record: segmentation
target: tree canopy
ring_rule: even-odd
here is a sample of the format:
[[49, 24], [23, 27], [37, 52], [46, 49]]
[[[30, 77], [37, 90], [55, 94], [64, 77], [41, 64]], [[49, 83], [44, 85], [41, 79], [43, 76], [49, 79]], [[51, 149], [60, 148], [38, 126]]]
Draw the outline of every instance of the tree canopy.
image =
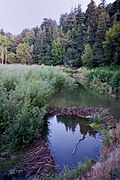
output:
[[15, 36], [10, 33], [5, 33], [3, 29], [0, 30], [0, 63], [14, 63], [31, 64], [33, 63], [49, 65], [61, 65], [61, 64], [79, 67], [83, 65], [85, 66], [94, 67], [109, 65], [120, 65], [120, 1], [118, 0], [111, 4], [106, 5], [105, 0], [101, 0], [101, 3], [97, 6], [93, 0], [87, 6], [86, 12], [83, 12], [80, 4], [74, 8], [68, 13], [61, 14], [60, 18], [59, 25], [58, 25], [55, 20], [45, 18], [40, 26], [34, 27], [31, 29], [24, 29], [19, 35]]

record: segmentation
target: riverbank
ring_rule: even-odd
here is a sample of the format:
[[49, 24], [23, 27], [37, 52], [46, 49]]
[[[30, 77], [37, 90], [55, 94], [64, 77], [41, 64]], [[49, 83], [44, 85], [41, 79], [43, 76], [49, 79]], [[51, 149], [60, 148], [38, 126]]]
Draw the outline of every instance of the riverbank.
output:
[[66, 68], [64, 66], [63, 71], [65, 71], [70, 76], [75, 79], [76, 79], [76, 82], [82, 84], [82, 85], [86, 85], [86, 84], [90, 86], [90, 88], [92, 88], [97, 91], [101, 94], [106, 94], [115, 98], [119, 99], [120, 97], [120, 66], [111, 66], [109, 67], [99, 67], [91, 69], [83, 68], [85, 67], [81, 68], [74, 70], [76, 69]]

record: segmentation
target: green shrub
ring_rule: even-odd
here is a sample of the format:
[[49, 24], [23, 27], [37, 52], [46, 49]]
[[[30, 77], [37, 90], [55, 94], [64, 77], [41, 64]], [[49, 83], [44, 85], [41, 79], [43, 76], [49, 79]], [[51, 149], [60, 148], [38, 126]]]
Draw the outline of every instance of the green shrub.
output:
[[119, 92], [120, 90], [120, 71], [116, 72], [112, 77], [110, 83], [114, 90], [114, 91]]
[[11, 147], [16, 148], [20, 148], [24, 147], [32, 141], [34, 140], [34, 138], [42, 133], [44, 124], [44, 118], [49, 101], [53, 94], [63, 88], [68, 88], [73, 87], [74, 81], [65, 73], [56, 67], [36, 66], [18, 66], [9, 65], [5, 66], [0, 66], [0, 75], [1, 79], [0, 84], [0, 124], [3, 131], [6, 143], [10, 142], [9, 143]]
[[[107, 87], [111, 87], [112, 89], [112, 94], [116, 94], [114, 95], [119, 98], [120, 96], [120, 67], [116, 67], [115, 66], [111, 67], [104, 67], [104, 68], [102, 67], [94, 69], [89, 72], [87, 77], [88, 79], [89, 84], [94, 87], [94, 84], [96, 88], [96, 85], [99, 86], [95, 83], [105, 83], [108, 85], [103, 87], [105, 88], [103, 89], [101, 89], [105, 91], [103, 92], [107, 92], [107, 88], [106, 90]], [[100, 90], [100, 84], [98, 89]]]

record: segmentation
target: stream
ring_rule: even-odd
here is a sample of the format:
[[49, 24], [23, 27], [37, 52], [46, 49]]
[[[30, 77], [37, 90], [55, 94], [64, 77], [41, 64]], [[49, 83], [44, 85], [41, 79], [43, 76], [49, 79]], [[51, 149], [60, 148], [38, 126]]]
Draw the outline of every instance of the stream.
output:
[[72, 91], [73, 92], [66, 90], [68, 91], [63, 91], [56, 94], [52, 99], [50, 103], [50, 106], [53, 107], [74, 107], [72, 106], [81, 107], [98, 107], [103, 106], [109, 109], [110, 109], [110, 111], [116, 118], [120, 118], [120, 99], [114, 99], [114, 98], [109, 96], [109, 95], [100, 94], [95, 91], [90, 89], [89, 87], [85, 87], [81, 85], [79, 85], [79, 86]]
[[[48, 142], [48, 144], [54, 158], [55, 163], [57, 167], [58, 172], [60, 173], [64, 170], [64, 166], [68, 166], [71, 169], [78, 165], [78, 164], [83, 162], [86, 158], [90, 158], [91, 159], [96, 160], [99, 158], [100, 152], [101, 146], [102, 148], [101, 141], [101, 137], [100, 133], [91, 128], [89, 124], [90, 123], [87, 119], [83, 118], [63, 116], [58, 116], [54, 115], [56, 116], [48, 116], [47, 118], [48, 124], [46, 128], [46, 134], [45, 136]], [[54, 96], [50, 102], [50, 107], [74, 107], [72, 106], [79, 107], [98, 107], [103, 106], [110, 109], [110, 111], [116, 118], [120, 118], [120, 100], [112, 98], [112, 97], [105, 95], [98, 94], [97, 92], [91, 90], [80, 85], [77, 88], [72, 91], [64, 91], [60, 92], [55, 95]], [[12, 180], [13, 180], [20, 179], [15, 177], [11, 177]], [[32, 179], [32, 175], [26, 179], [30, 180]], [[4, 180], [4, 176], [5, 175], [1, 176]]]
[[57, 168], [58, 172], [62, 172], [65, 166], [69, 167], [71, 169], [78, 165], [78, 164], [82, 162], [87, 158], [94, 159], [92, 160], [97, 160], [100, 154], [101, 144], [100, 142], [101, 138], [101, 134], [96, 131], [92, 128], [90, 127], [87, 119], [73, 117], [61, 116], [53, 116], [48, 118], [49, 128], [48, 139], [48, 143], [54, 158]]
[[[48, 119], [49, 126], [48, 127], [49, 131], [48, 136], [49, 146], [52, 152], [58, 171], [61, 172], [64, 168], [64, 166], [68, 166], [70, 168], [74, 168], [77, 164], [82, 162], [87, 158], [94, 159], [92, 160], [97, 160], [100, 154], [101, 144], [101, 135], [90, 127], [88, 121], [85, 119], [72, 117], [58, 116], [57, 116], [48, 117]], [[64, 91], [60, 92], [53, 97], [50, 103], [51, 108], [52, 107], [74, 107], [72, 106], [79, 107], [98, 107], [103, 106], [109, 109], [112, 114], [117, 118], [120, 118], [120, 100], [116, 99], [113, 98], [107, 95], [103, 95], [96, 92], [92, 90], [79, 85], [78, 87], [71, 92], [72, 91]]]

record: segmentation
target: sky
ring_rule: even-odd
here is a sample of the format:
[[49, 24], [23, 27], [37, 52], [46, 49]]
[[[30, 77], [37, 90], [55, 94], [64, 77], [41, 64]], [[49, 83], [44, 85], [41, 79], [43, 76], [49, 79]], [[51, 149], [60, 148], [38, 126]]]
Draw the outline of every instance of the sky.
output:
[[[60, 15], [67, 12], [68, 14], [70, 11], [72, 6], [75, 7], [75, 5], [81, 4], [82, 6], [82, 10], [85, 11], [88, 4], [89, 4], [90, 0], [0, 0], [0, 29], [2, 29], [3, 28], [5, 32], [10, 32], [14, 34], [19, 34], [23, 29], [27, 28], [31, 28], [36, 26], [40, 26], [43, 20], [43, 18], [51, 18], [59, 23], [59, 21]], [[114, 2], [116, 0], [106, 0], [107, 4]], [[98, 0], [93, 0], [97, 3], [95, 4], [98, 4], [102, 1]]]

